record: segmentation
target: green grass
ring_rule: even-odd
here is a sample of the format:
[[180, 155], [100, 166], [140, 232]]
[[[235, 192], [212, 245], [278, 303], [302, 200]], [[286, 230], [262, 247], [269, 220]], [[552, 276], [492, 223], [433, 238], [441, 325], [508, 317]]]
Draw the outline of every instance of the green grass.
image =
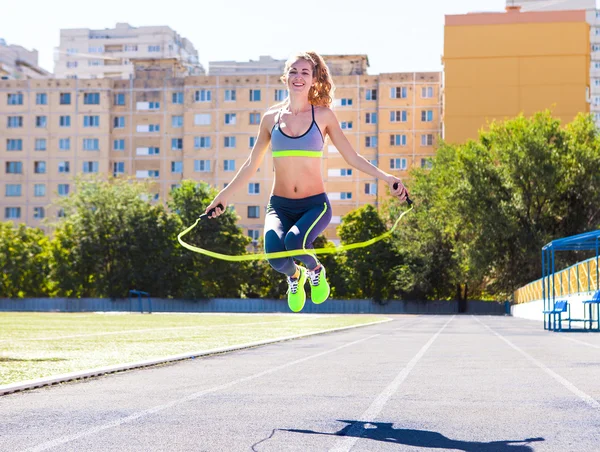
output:
[[362, 315], [245, 314], [153, 314], [55, 313], [0, 313], [0, 385], [8, 384], [66, 373], [169, 356], [184, 353], [190, 353], [222, 347], [372, 322], [386, 318], [384, 316]]

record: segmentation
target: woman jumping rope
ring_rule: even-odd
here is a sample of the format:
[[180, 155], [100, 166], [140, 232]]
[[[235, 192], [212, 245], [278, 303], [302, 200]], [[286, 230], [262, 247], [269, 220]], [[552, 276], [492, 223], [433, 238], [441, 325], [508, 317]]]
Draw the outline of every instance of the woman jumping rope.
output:
[[289, 94], [288, 98], [265, 113], [261, 121], [258, 136], [249, 157], [229, 184], [214, 199], [205, 212], [215, 209], [210, 217], [214, 218], [224, 213], [219, 204], [226, 208], [229, 197], [247, 183], [261, 165], [270, 143], [274, 160], [274, 182], [265, 218], [264, 239], [265, 252], [270, 253], [288, 250], [305, 250], [307, 254], [295, 256], [306, 267], [298, 266], [292, 257], [269, 259], [269, 264], [277, 271], [287, 276], [288, 286], [287, 298], [290, 309], [295, 312], [301, 311], [306, 301], [305, 282], [310, 281], [312, 303], [320, 304], [328, 298], [330, 291], [325, 269], [310, 251], [313, 247], [313, 241], [324, 231], [332, 217], [331, 206], [325, 188], [321, 172], [321, 158], [326, 134], [348, 164], [363, 172], [388, 182], [391, 194], [403, 202], [409, 194], [400, 179], [382, 171], [356, 152], [343, 133], [335, 114], [330, 108], [334, 87], [328, 68], [321, 56], [314, 52], [294, 54], [286, 63], [281, 80], [287, 87]]

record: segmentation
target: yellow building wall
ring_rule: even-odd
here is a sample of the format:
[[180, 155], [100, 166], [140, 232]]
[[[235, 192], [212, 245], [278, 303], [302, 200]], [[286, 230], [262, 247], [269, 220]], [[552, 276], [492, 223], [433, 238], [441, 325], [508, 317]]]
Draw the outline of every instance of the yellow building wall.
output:
[[468, 25], [470, 24], [445, 26], [444, 69], [444, 119], [445, 139], [450, 142], [458, 143], [477, 138], [479, 129], [484, 128], [489, 121], [509, 119], [522, 113], [528, 116], [545, 109], [551, 109], [554, 116], [570, 123], [579, 112], [590, 112], [590, 106], [586, 98], [589, 85], [590, 57], [589, 25], [585, 21], [560, 23], [527, 23]]

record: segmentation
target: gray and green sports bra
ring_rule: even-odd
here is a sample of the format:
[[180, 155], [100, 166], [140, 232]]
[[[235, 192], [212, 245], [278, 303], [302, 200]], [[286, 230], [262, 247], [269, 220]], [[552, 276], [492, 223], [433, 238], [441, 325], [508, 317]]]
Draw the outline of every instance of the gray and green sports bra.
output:
[[275, 123], [271, 132], [271, 144], [273, 157], [299, 156], [306, 157], [321, 157], [324, 143], [324, 138], [315, 120], [314, 107], [312, 104], [312, 122], [308, 130], [303, 134], [297, 137], [292, 137], [285, 134], [280, 127], [281, 110], [277, 116], [277, 122]]

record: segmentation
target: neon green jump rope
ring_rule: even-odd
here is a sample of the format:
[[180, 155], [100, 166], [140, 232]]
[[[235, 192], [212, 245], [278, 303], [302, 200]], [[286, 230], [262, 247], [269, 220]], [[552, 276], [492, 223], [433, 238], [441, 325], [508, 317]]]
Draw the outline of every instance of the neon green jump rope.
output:
[[[268, 253], [256, 253], [240, 255], [231, 255], [215, 252], [194, 246], [184, 242], [182, 238], [198, 225], [200, 221], [210, 218], [214, 209], [211, 209], [208, 214], [202, 214], [195, 222], [195, 223], [180, 233], [177, 238], [180, 244], [188, 250], [222, 260], [236, 262], [267, 259], [271, 259], [287, 257], [291, 257], [308, 254], [331, 254], [340, 252], [369, 246], [390, 236], [394, 231], [402, 218], [414, 208], [413, 201], [407, 196], [406, 200], [410, 208], [402, 213], [396, 220], [391, 229], [380, 235], [366, 241], [334, 247], [310, 249], [301, 249]], [[393, 188], [397, 189], [396, 182]]]

